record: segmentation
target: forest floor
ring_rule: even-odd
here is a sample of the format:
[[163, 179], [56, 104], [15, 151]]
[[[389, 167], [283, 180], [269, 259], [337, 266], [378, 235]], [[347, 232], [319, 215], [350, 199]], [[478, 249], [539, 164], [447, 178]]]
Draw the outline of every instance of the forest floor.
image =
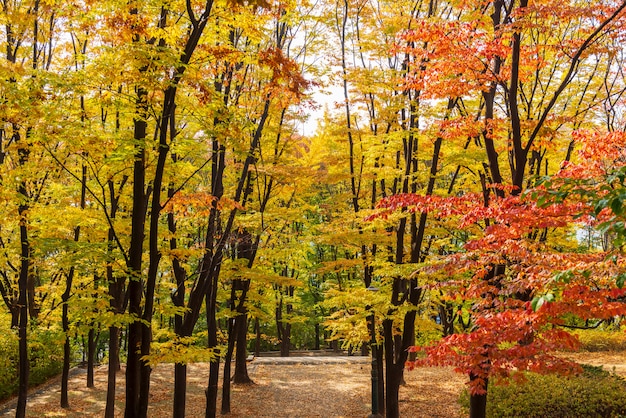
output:
[[[305, 418], [314, 417], [332, 417], [361, 418], [367, 416], [371, 410], [370, 397], [370, 365], [367, 357], [316, 358], [313, 362], [302, 357], [276, 361], [261, 357], [249, 363], [248, 370], [254, 385], [232, 385], [231, 417]], [[454, 418], [461, 416], [461, 409], [458, 403], [459, 395], [465, 384], [465, 378], [448, 368], [421, 368], [405, 373], [406, 384], [400, 388], [400, 404], [401, 416], [409, 417]], [[35, 389], [29, 397], [27, 417], [103, 417], [105, 402], [107, 368], [103, 365], [96, 369], [95, 388], [86, 389], [86, 370], [74, 369], [70, 379], [70, 410], [59, 408], [60, 390], [60, 378], [55, 379]], [[163, 364], [153, 370], [149, 411], [149, 417], [172, 417], [173, 365]], [[208, 379], [208, 364], [191, 364], [188, 371], [187, 418], [203, 417], [205, 404], [204, 390]], [[603, 366], [607, 369], [626, 377], [626, 365], [624, 353], [578, 353], [566, 355], [576, 361]], [[124, 373], [122, 369], [117, 378], [116, 417], [123, 417], [124, 391]], [[0, 405], [0, 417], [11, 417], [15, 415], [15, 399]], [[221, 401], [218, 396], [218, 410]]]

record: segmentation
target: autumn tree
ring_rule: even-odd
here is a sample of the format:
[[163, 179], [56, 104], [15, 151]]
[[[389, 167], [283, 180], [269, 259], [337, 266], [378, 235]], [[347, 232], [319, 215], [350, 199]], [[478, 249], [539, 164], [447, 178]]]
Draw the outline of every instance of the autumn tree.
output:
[[[496, 2], [489, 5], [489, 15], [478, 5], [464, 4], [459, 10], [459, 19], [443, 23], [423, 21], [418, 30], [408, 31], [404, 35], [412, 44], [427, 39], [434, 48], [427, 65], [412, 67], [413, 74], [428, 77], [431, 86], [460, 91], [465, 104], [472, 94], [478, 94], [473, 113], [483, 126], [480, 133], [467, 136], [474, 144], [484, 148], [487, 161], [475, 181], [482, 188], [472, 199], [468, 193], [459, 202], [454, 198], [429, 200], [427, 194], [416, 198], [421, 202], [456, 204], [460, 214], [469, 212], [461, 222], [461, 228], [481, 226], [485, 231], [467, 229], [478, 238], [463, 239], [463, 251], [476, 250], [473, 256], [478, 264], [466, 271], [455, 264], [456, 273], [471, 272], [472, 281], [466, 282], [459, 278], [458, 286], [448, 299], [454, 300], [469, 290], [467, 310], [472, 323], [470, 332], [445, 338], [441, 346], [451, 344], [467, 355], [462, 369], [470, 375], [472, 395], [470, 405], [470, 416], [485, 416], [487, 378], [505, 365], [499, 363], [501, 343], [492, 340], [491, 330], [502, 329], [508, 318], [516, 323], [510, 329], [524, 330], [525, 334], [509, 334], [507, 341], [522, 351], [507, 353], [511, 365], [516, 353], [527, 367], [547, 348], [533, 330], [541, 328], [535, 318], [527, 319], [522, 308], [541, 294], [526, 269], [528, 261], [514, 250], [524, 248], [528, 259], [551, 241], [548, 235], [553, 228], [571, 225], [572, 208], [550, 209], [563, 213], [544, 214], [525, 199], [517, 200], [534, 176], [558, 168], [559, 163], [571, 155], [569, 133], [581, 125], [593, 123], [600, 105], [611, 95], [621, 95], [622, 87], [606, 79], [615, 80], [612, 68], [611, 37], [616, 35], [623, 3], [600, 10], [595, 7]], [[461, 71], [450, 74], [449, 50], [458, 56], [470, 57]], [[428, 204], [417, 204], [416, 212], [431, 213]], [[424, 49], [412, 49], [411, 55], [424, 56]], [[564, 344], [570, 340], [562, 333], [555, 332]], [[465, 259], [466, 254], [455, 254], [447, 259]], [[447, 213], [445, 209], [435, 217], [442, 220]], [[569, 23], [561, 26], [555, 19], [566, 19]], [[505, 165], [499, 157], [503, 152], [508, 157]], [[600, 84], [611, 87], [598, 94]], [[465, 206], [460, 202], [474, 202]]]

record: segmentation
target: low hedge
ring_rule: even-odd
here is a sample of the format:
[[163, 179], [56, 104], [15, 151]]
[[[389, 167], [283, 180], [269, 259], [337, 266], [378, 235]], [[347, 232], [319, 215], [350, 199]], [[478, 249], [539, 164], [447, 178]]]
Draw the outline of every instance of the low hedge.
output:
[[[576, 418], [621, 417], [626, 416], [626, 381], [618, 376], [604, 370], [600, 367], [583, 365], [584, 372], [580, 375], [567, 377], [552, 375], [527, 374], [527, 379], [524, 383], [504, 382], [489, 385], [487, 404], [487, 417], [494, 418], [538, 418], [542, 417], [559, 418]], [[469, 397], [467, 390], [462, 397], [461, 402], [465, 408], [469, 410]]]

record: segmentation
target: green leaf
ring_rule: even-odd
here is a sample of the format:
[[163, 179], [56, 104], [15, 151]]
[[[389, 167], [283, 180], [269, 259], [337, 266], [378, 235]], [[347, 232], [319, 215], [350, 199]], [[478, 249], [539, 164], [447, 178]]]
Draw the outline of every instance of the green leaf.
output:
[[604, 198], [602, 199], [601, 199], [595, 204], [594, 209], [594, 214], [597, 215], [605, 208], [608, 207], [609, 203], [609, 200], [605, 198]]
[[573, 277], [574, 273], [570, 270], [566, 270], [558, 273], [553, 277], [553, 280], [557, 282], [569, 283]]
[[622, 273], [618, 275], [616, 279], [616, 283], [617, 287], [621, 289], [624, 285], [626, 282], [626, 273]]
[[550, 292], [544, 295], [534, 297], [531, 302], [531, 307], [534, 312], [538, 311], [544, 304], [546, 302], [551, 302], [555, 299], [554, 294]]
[[610, 207], [612, 211], [615, 215], [621, 215], [623, 212], [623, 203], [622, 196], [620, 195], [611, 200], [610, 205]]

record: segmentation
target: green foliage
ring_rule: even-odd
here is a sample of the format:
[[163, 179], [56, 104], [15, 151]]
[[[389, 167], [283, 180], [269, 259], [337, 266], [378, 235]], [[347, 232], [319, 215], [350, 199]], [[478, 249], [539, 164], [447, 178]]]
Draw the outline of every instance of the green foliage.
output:
[[17, 389], [18, 380], [16, 379], [18, 367], [18, 340], [17, 333], [11, 330], [5, 329], [5, 327], [1, 327], [3, 337], [0, 340], [0, 400], [10, 397]]
[[[30, 374], [29, 385], [35, 386], [60, 373], [62, 369], [63, 355], [63, 334], [57, 330], [41, 330], [30, 335], [29, 342]], [[16, 393], [18, 385], [17, 374], [18, 376], [18, 337], [15, 331], [0, 327], [0, 331], [3, 337], [0, 341], [0, 400], [5, 399]]]
[[63, 359], [63, 352], [64, 338], [63, 333], [59, 330], [38, 330], [37, 333], [32, 335], [29, 341], [30, 370], [29, 384], [34, 385], [41, 384], [51, 377], [60, 373], [62, 369]]
[[[532, 373], [526, 374], [526, 380], [522, 383], [511, 380], [506, 380], [489, 386], [487, 412], [487, 417], [494, 417], [503, 418], [507, 417], [524, 418], [539, 417], [564, 418], [575, 417], [579, 418], [592, 417], [617, 417], [626, 415], [626, 381], [615, 375], [595, 366], [583, 365], [583, 373], [578, 376], [571, 376], [567, 377], [552, 375], [540, 375]], [[466, 390], [460, 400], [465, 409], [469, 408], [469, 397]]]
[[576, 332], [577, 335], [581, 343], [580, 349], [586, 351], [592, 352], [607, 351], [621, 351], [626, 350], [626, 334], [622, 331], [618, 331], [594, 329], [595, 330], [584, 330]]

